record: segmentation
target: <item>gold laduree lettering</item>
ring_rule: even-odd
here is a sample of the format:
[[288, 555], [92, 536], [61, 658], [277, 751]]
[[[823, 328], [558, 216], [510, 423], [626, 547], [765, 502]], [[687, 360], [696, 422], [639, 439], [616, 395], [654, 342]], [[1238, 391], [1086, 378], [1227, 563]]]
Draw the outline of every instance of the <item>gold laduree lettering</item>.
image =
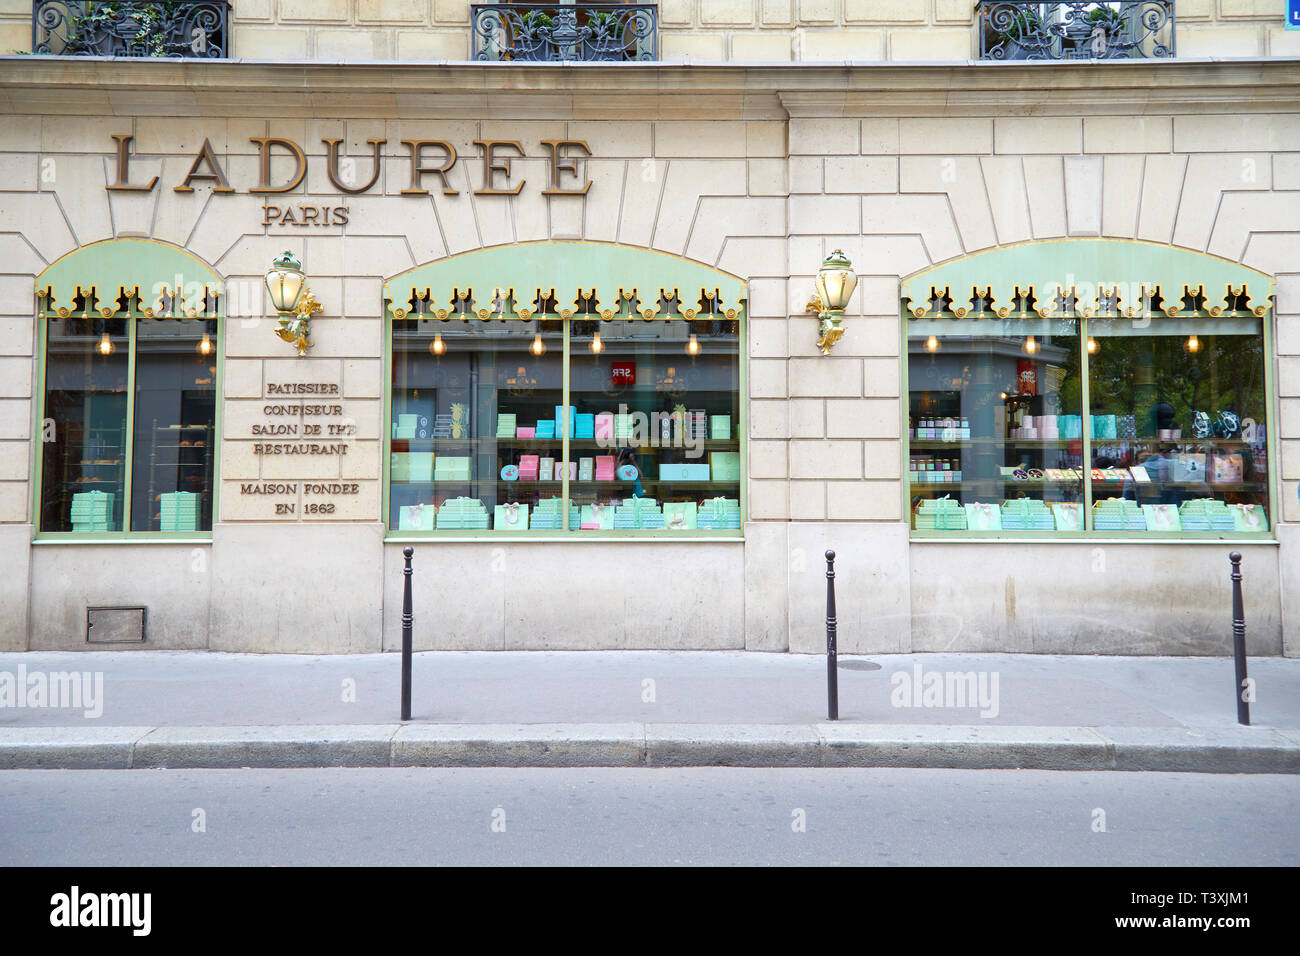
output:
[[[293, 140], [281, 137], [254, 137], [249, 140], [260, 148], [258, 184], [246, 190], [254, 195], [293, 192], [305, 181], [309, 161], [302, 147]], [[424, 176], [438, 176], [444, 195], [459, 195], [449, 177], [459, 157], [451, 142], [431, 139], [402, 139], [409, 152], [410, 185], [399, 193], [405, 196], [428, 196], [429, 192], [423, 185]], [[524, 179], [511, 186], [511, 159], [527, 156], [519, 141], [499, 140], [474, 140], [482, 159], [482, 183], [474, 195], [518, 195], [526, 184]], [[566, 175], [582, 181], [579, 162], [592, 155], [587, 142], [579, 140], [543, 140], [549, 172], [549, 186], [542, 191], [546, 195], [585, 195], [593, 183], [586, 178], [582, 186], [562, 187], [561, 181]], [[387, 139], [366, 139], [371, 149], [372, 173], [365, 184], [352, 185], [341, 180], [341, 138], [322, 138], [326, 149], [327, 175], [332, 187], [346, 194], [362, 194], [377, 187], [383, 167], [382, 147]], [[182, 182], [173, 189], [177, 192], [193, 192], [193, 181], [213, 182], [214, 193], [233, 193], [212, 143], [205, 138]], [[347, 207], [301, 206], [301, 210], [319, 210], [305, 219], [298, 211], [286, 222], [287, 208], [267, 203], [264, 207], [265, 226], [275, 223], [287, 224], [340, 225], [347, 223]], [[131, 135], [113, 134], [117, 164], [116, 179], [105, 186], [110, 191], [151, 192], [157, 185], [157, 175], [144, 185], [130, 183]], [[294, 172], [284, 183], [272, 184], [272, 158], [274, 149], [285, 151], [294, 161]], [[425, 150], [441, 150], [443, 162], [435, 166]], [[504, 155], [506, 149], [518, 155]]]

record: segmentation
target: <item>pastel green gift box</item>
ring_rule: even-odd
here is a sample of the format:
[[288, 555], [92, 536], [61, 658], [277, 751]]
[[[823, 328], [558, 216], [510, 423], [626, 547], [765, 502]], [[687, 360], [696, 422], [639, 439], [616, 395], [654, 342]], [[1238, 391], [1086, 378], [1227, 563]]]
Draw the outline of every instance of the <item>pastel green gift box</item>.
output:
[[408, 453], [403, 453], [395, 452], [391, 454], [390, 473], [390, 479], [393, 481], [409, 481], [409, 457]]
[[440, 530], [487, 530], [489, 517], [485, 507], [479, 499], [459, 497], [447, 501], [437, 510], [436, 527]]
[[734, 482], [740, 480], [740, 452], [711, 452], [710, 457], [711, 480], [717, 482]]
[[663, 504], [663, 512], [665, 527], [669, 530], [697, 530], [697, 504], [693, 502], [668, 502]]
[[1269, 524], [1267, 516], [1262, 506], [1253, 504], [1233, 504], [1228, 506], [1233, 515], [1235, 524], [1234, 530], [1246, 532], [1269, 531]]
[[394, 430], [393, 437], [401, 439], [412, 439], [416, 437], [416, 432], [419, 415], [415, 414], [404, 414], [398, 414], [397, 420], [394, 424]]
[[917, 507], [914, 520], [914, 527], [919, 530], [967, 530], [966, 514], [960, 503], [944, 495], [943, 498], [922, 500]]
[[[471, 459], [467, 457], [439, 456], [432, 474], [433, 480], [446, 481], [466, 481], [470, 479]], [[414, 475], [414, 462], [411, 469]]]
[[1056, 531], [1083, 531], [1083, 515], [1082, 504], [1078, 502], [1058, 502], [1051, 505], [1052, 510], [1056, 525]]
[[710, 417], [710, 438], [717, 440], [729, 440], [731, 437], [731, 420], [729, 415], [714, 415]]
[[414, 452], [407, 455], [407, 470], [408, 476], [407, 480], [415, 482], [428, 482], [433, 480], [435, 457], [432, 452]]
[[969, 503], [964, 506], [967, 516], [967, 524], [968, 530], [1002, 530], [1001, 509], [997, 504], [985, 503]]
[[697, 528], [703, 530], [740, 530], [740, 509], [738, 500], [721, 497], [716, 497], [705, 501], [699, 505], [697, 516]]
[[431, 503], [401, 506], [399, 510], [399, 530], [434, 530], [435, 524], [436, 507]]
[[[494, 515], [493, 529], [497, 531], [523, 531], [529, 529], [529, 506], [525, 504], [519, 504], [513, 508], [508, 504], [495, 506]], [[512, 510], [514, 520], [511, 522]]]
[[581, 526], [595, 525], [601, 530], [611, 530], [614, 526], [614, 506], [604, 503], [599, 503], [591, 505], [584, 505], [581, 509]]
[[705, 464], [692, 464], [667, 463], [659, 465], [659, 479], [666, 481], [710, 481], [710, 466]]
[[1141, 506], [1145, 517], [1146, 525], [1146, 530], [1158, 532], [1165, 531], [1182, 531], [1178, 507], [1174, 504], [1145, 504]]

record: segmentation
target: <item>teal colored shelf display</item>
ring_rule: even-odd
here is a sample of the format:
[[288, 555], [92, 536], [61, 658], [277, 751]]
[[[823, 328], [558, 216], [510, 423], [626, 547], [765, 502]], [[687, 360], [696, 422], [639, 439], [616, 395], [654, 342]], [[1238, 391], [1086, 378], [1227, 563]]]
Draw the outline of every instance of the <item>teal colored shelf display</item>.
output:
[[697, 529], [702, 530], [739, 530], [741, 525], [740, 505], [738, 500], [724, 497], [717, 497], [702, 502], [697, 510]]
[[172, 492], [160, 494], [160, 531], [194, 531], [198, 529], [198, 520], [199, 494], [190, 492]]
[[1119, 498], [1109, 498], [1093, 503], [1093, 529], [1101, 531], [1147, 531], [1146, 516], [1136, 502]]
[[1026, 530], [1030, 531], [1045, 530], [1050, 531], [1056, 529], [1056, 521], [1052, 512], [1042, 500], [1028, 498], [1019, 498], [1004, 501], [1002, 507], [1002, 530]]
[[466, 497], [458, 497], [444, 503], [436, 512], [436, 530], [487, 530], [489, 521], [488, 512], [480, 500]]
[[[562, 507], [562, 499], [558, 497], [550, 497], [539, 501], [533, 514], [530, 530], [563, 530]], [[575, 502], [569, 501], [569, 524], [570, 530], [578, 530], [580, 525], [580, 513]]]
[[656, 500], [652, 498], [628, 498], [615, 508], [614, 525], [615, 530], [661, 530], [665, 527], [663, 511]]
[[73, 532], [93, 532], [114, 530], [113, 524], [114, 493], [97, 491], [75, 493], [72, 497], [70, 516]]
[[922, 500], [918, 504], [915, 512], [914, 525], [917, 530], [967, 530], [966, 512], [956, 500], [944, 496], [943, 498]]

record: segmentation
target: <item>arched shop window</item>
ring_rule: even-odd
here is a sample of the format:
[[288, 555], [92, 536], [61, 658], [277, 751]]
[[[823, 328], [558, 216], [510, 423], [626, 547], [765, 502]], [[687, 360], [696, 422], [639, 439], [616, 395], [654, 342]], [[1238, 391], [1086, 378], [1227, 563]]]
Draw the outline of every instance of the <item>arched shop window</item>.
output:
[[1270, 277], [1227, 260], [1157, 244], [1117, 240], [1061, 240], [1009, 246], [937, 266], [904, 281], [902, 290], [907, 362], [909, 492], [913, 533], [917, 537], [1134, 535], [1191, 537], [1268, 536], [1274, 515], [1270, 458]]
[[744, 283], [734, 276], [673, 256], [608, 243], [542, 242], [497, 247], [439, 260], [388, 280], [385, 293], [391, 340], [391, 395], [386, 479], [388, 528], [392, 531], [441, 534], [526, 533], [530, 535], [665, 534], [739, 535], [744, 511], [742, 369]]
[[38, 530], [40, 534], [190, 533], [211, 531], [216, 450], [217, 382], [221, 304], [219, 279], [211, 269], [181, 249], [151, 240], [117, 239], [88, 245], [54, 262], [36, 280], [42, 377]]

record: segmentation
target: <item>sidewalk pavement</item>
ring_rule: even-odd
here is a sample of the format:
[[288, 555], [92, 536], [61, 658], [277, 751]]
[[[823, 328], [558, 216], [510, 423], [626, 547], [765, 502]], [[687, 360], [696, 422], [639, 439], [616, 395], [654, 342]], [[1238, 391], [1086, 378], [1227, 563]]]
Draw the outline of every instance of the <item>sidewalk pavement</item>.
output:
[[[827, 721], [826, 660], [820, 656], [742, 652], [425, 652], [414, 655], [412, 721], [399, 722], [400, 655], [248, 655], [185, 651], [0, 653], [0, 769], [43, 768], [430, 766], [817, 766], [1161, 770], [1170, 771], [1300, 773], [1300, 659], [1255, 658], [1248, 665], [1257, 689], [1250, 728], [1237, 725], [1232, 658], [1108, 657], [989, 654], [928, 654], [839, 657], [839, 721]], [[71, 672], [85, 676], [72, 682], [50, 676]], [[70, 706], [72, 688], [86, 695]]]

